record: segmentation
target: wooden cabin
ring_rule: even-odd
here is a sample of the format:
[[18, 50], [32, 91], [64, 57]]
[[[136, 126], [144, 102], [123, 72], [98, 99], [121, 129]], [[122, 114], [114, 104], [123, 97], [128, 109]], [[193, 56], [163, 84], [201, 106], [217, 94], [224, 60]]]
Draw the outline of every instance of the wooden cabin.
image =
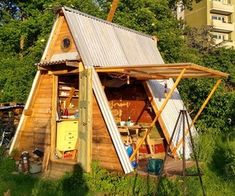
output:
[[[187, 77], [202, 73], [206, 76], [225, 76], [194, 66], [190, 64], [165, 65], [157, 48], [155, 39], [150, 36], [135, 31], [97, 18], [69, 8], [63, 7], [59, 12], [40, 63], [35, 64], [38, 68], [18, 129], [10, 150], [29, 151], [39, 148], [43, 150], [48, 158], [48, 163], [52, 171], [57, 169], [63, 172], [69, 170], [79, 162], [85, 171], [91, 171], [91, 161], [98, 161], [101, 166], [108, 169], [127, 173], [131, 173], [134, 169], [125, 145], [131, 145], [135, 148], [146, 132], [150, 132], [138, 150], [134, 160], [151, 157], [163, 157], [165, 152], [165, 146], [169, 141], [179, 112], [184, 106], [177, 89], [171, 91], [174, 85], [172, 78], [176, 78], [180, 73], [181, 69], [189, 68], [186, 74]], [[155, 119], [158, 111], [166, 98], [165, 94], [171, 92], [171, 97], [157, 120]], [[181, 144], [175, 153], [181, 153]], [[177, 146], [177, 141], [173, 141], [174, 146]], [[186, 154], [190, 155], [190, 149]], [[154, 126], [150, 126], [152, 122]]]

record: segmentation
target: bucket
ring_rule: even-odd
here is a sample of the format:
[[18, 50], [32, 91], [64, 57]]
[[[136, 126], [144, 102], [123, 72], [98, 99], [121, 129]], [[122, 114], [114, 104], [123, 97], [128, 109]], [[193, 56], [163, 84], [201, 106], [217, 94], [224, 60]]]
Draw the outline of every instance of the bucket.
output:
[[150, 173], [152, 173], [156, 175], [159, 175], [162, 167], [163, 165], [163, 160], [161, 159], [148, 159], [147, 167], [147, 171]]

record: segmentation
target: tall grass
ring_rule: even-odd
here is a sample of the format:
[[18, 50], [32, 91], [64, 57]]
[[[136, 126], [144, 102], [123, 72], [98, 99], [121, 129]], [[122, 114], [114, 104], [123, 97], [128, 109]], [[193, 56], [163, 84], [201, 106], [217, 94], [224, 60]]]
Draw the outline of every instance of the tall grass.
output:
[[[182, 195], [182, 180], [180, 177], [174, 178], [163, 178], [157, 188], [157, 178], [143, 177], [136, 174], [128, 175], [122, 175], [115, 173], [111, 173], [106, 170], [99, 167], [98, 163], [93, 163], [92, 168], [92, 173], [84, 173], [79, 165], [76, 168], [74, 172], [65, 174], [61, 179], [55, 180], [45, 179], [23, 174], [15, 175], [11, 173], [15, 170], [15, 165], [14, 160], [7, 156], [0, 156], [0, 196], [9, 189], [12, 196], [29, 195], [37, 196], [76, 195], [94, 195], [98, 194], [103, 195], [155, 195], [153, 194], [174, 196]], [[201, 134], [197, 143], [197, 150], [203, 170], [204, 174], [202, 178], [207, 195], [235, 195], [235, 174], [233, 170], [235, 167], [235, 149], [227, 142], [226, 138], [212, 133], [214, 132], [209, 130]], [[186, 191], [187, 195], [202, 195], [201, 189], [198, 177], [186, 177]]]

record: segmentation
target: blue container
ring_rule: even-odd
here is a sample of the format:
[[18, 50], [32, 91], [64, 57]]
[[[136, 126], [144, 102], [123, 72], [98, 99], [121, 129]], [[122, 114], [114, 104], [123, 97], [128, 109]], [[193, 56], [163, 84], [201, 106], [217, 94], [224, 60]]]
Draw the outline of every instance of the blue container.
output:
[[147, 167], [147, 171], [150, 173], [157, 175], [159, 175], [162, 167], [163, 165], [163, 160], [161, 159], [148, 159]]
[[131, 145], [125, 145], [126, 150], [129, 157], [132, 155], [133, 151], [133, 149]]
[[[125, 145], [125, 148], [129, 158], [130, 156], [131, 158], [131, 156], [133, 153], [133, 147], [130, 145]], [[131, 162], [133, 168], [136, 168], [138, 165], [136, 161], [135, 160]]]

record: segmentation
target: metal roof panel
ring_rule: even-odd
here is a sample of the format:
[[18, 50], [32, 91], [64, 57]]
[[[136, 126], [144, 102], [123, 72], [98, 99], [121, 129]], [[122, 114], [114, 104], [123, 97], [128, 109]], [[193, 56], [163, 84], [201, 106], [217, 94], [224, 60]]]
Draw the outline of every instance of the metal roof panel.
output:
[[160, 63], [162, 60], [161, 56], [152, 37], [136, 31], [111, 23], [94, 17], [72, 9], [65, 7], [63, 9], [65, 17], [67, 21], [80, 54], [85, 66], [117, 66], [122, 65], [145, 64], [153, 64]]

